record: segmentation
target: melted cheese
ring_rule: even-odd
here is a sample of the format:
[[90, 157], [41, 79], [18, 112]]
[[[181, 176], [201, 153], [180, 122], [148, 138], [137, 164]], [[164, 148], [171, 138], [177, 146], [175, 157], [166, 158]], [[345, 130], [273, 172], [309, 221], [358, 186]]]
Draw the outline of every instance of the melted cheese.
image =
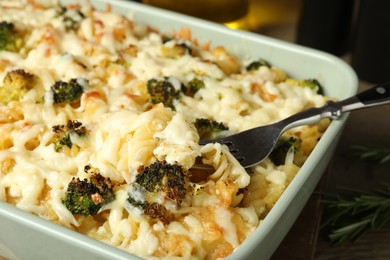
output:
[[[218, 144], [199, 145], [199, 134], [194, 124], [196, 118], [205, 118], [226, 124], [230, 134], [274, 122], [310, 106], [322, 106], [327, 99], [309, 88], [288, 83], [275, 68], [263, 66], [254, 71], [247, 71], [244, 65], [250, 61], [236, 58], [221, 46], [202, 48], [185, 30], [173, 33], [173, 39], [165, 42], [163, 34], [144, 25], [134, 23], [132, 13], [128, 17], [102, 10], [95, 10], [87, 6], [68, 6], [66, 20], [58, 12], [56, 1], [0, 1], [0, 21], [12, 22], [23, 37], [24, 45], [19, 52], [0, 51], [0, 88], [4, 87], [8, 72], [21, 69], [35, 76], [36, 83], [18, 100], [0, 103], [0, 199], [28, 211], [142, 257], [165, 259], [210, 259], [222, 252], [227, 255], [240, 246], [242, 237], [247, 237], [254, 230], [272, 207], [299, 168], [294, 162], [294, 154], [291, 150], [286, 157], [286, 165], [277, 167], [268, 159], [252, 169], [252, 176], [243, 168], [225, 146]], [[97, 217], [74, 216], [62, 202], [69, 183], [74, 178], [90, 178], [84, 168], [87, 164], [98, 168], [102, 176], [111, 180], [114, 185], [115, 199], [102, 207]], [[144, 192], [134, 189], [132, 185], [139, 171], [156, 161], [180, 165], [189, 179], [186, 195], [179, 203], [171, 200], [163, 190], [147, 197]], [[151, 103], [147, 87], [149, 79], [165, 80], [180, 94], [171, 107]], [[57, 81], [67, 82], [74, 78], [84, 90], [79, 101], [67, 104], [55, 104], [55, 97], [51, 89]], [[77, 120], [88, 130], [86, 135], [70, 134], [71, 147], [56, 148], [54, 126], [66, 125], [69, 120]], [[140, 202], [158, 203], [171, 213], [172, 218], [166, 223], [157, 217], [150, 217], [141, 208], [130, 205], [129, 196]], [[301, 128], [293, 131], [296, 136], [304, 135], [316, 140], [322, 133], [320, 128]], [[205, 86], [191, 95], [182, 90], [194, 79], [201, 80]], [[192, 169], [198, 158], [212, 168], [211, 172], [197, 172]], [[76, 29], [68, 28], [74, 23]]]

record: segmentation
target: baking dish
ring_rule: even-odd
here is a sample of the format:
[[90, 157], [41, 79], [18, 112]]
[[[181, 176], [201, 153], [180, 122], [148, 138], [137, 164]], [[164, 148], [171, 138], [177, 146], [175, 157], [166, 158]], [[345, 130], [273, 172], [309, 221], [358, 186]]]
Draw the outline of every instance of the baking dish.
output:
[[[302, 78], [316, 78], [324, 85], [326, 95], [340, 99], [353, 95], [357, 90], [357, 79], [351, 68], [338, 58], [313, 50], [247, 32], [234, 31], [220, 25], [135, 3], [122, 1], [100, 1], [91, 1], [98, 8], [105, 8], [108, 2], [112, 7], [112, 11], [124, 14], [133, 13], [136, 22], [149, 25], [160, 30], [169, 32], [185, 27], [191, 28], [193, 35], [201, 42], [211, 41], [211, 45], [223, 45], [235, 55], [243, 57], [261, 57], [276, 64], [290, 75]], [[2, 256], [12, 259], [68, 259], [73, 257], [77, 259], [138, 259], [135, 256], [54, 224], [4, 203], [0, 203], [0, 251]], [[345, 116], [341, 120], [332, 122], [318, 145], [287, 189], [257, 230], [228, 258], [233, 259], [266, 259], [270, 257], [300, 212], [322, 174], [330, 159], [345, 121]], [[73, 1], [61, 1], [65, 4]]]

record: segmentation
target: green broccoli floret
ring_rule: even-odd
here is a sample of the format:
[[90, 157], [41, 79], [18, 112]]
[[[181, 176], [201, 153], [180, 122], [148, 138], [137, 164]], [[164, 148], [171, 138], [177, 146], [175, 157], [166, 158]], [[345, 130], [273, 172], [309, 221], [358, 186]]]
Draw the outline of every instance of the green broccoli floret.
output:
[[61, 150], [64, 146], [71, 148], [73, 144], [72, 145], [71, 136], [73, 134], [75, 134], [79, 136], [85, 136], [88, 132], [88, 131], [83, 125], [82, 127], [82, 123], [77, 121], [78, 120], [68, 120], [66, 125], [56, 125], [52, 127], [53, 132], [55, 132], [55, 140], [54, 142], [55, 146], [55, 150], [57, 151]]
[[128, 192], [129, 196], [127, 200], [129, 204], [141, 210], [144, 214], [152, 219], [160, 219], [165, 225], [172, 221], [174, 217], [173, 213], [168, 210], [162, 205], [155, 202], [154, 203], [156, 196], [163, 196], [163, 199], [168, 199], [175, 202], [176, 206], [179, 208], [189, 189], [189, 181], [188, 174], [180, 165], [170, 164], [164, 161], [156, 161], [156, 162], [146, 167], [141, 167], [135, 181], [129, 185]]
[[193, 93], [195, 93], [201, 89], [205, 87], [205, 85], [203, 81], [197, 78], [192, 79], [189, 83], [188, 83], [190, 91]]
[[191, 97], [195, 95], [195, 93], [199, 91], [200, 89], [205, 88], [205, 83], [201, 80], [197, 78], [195, 78], [188, 82], [187, 86], [183, 86], [182, 88], [182, 92], [186, 95]]
[[294, 152], [299, 150], [301, 145], [301, 140], [297, 138], [293, 137], [288, 137], [282, 136], [277, 142], [275, 147], [274, 149], [269, 156], [270, 160], [277, 166], [285, 164], [285, 162], [286, 156], [290, 148], [293, 147], [294, 151]]
[[163, 44], [164, 44], [170, 41], [175, 40], [175, 38], [171, 36], [166, 35], [162, 35], [161, 39]]
[[79, 10], [74, 8], [68, 8], [64, 6], [60, 6], [57, 10], [57, 15], [61, 17], [62, 17], [66, 30], [78, 30], [83, 19], [85, 19], [85, 15]]
[[146, 191], [151, 192], [155, 192], [162, 191], [166, 193], [166, 197], [176, 202], [177, 205], [179, 206], [186, 195], [187, 189], [186, 185], [188, 181], [187, 176], [183, 168], [179, 165], [166, 163], [165, 161], [158, 161], [147, 167], [141, 167], [140, 172], [136, 177], [136, 182], [142, 186]]
[[229, 129], [224, 123], [218, 122], [217, 121], [204, 118], [197, 118], [194, 124], [198, 132], [199, 136], [201, 140], [211, 139], [215, 139], [223, 135], [223, 131], [228, 131]]
[[3, 84], [0, 88], [0, 102], [5, 103], [12, 101], [17, 101], [21, 99], [26, 93], [29, 89], [33, 88], [36, 81], [36, 77], [32, 74], [28, 73], [21, 69], [16, 69], [7, 73], [4, 79]]
[[300, 86], [301, 87], [308, 87], [317, 93], [321, 95], [323, 95], [324, 94], [322, 85], [320, 83], [317, 79], [292, 79], [290, 78], [286, 80], [286, 83]]
[[51, 87], [51, 91], [53, 95], [53, 98], [54, 104], [58, 104], [71, 103], [77, 102], [81, 99], [80, 98], [84, 91], [84, 86], [85, 88], [88, 83], [88, 81], [82, 78], [77, 78], [79, 79], [72, 79], [68, 82], [60, 81], [55, 82], [53, 86]]
[[4, 84], [9, 86], [13, 88], [26, 89], [30, 89], [32, 88], [34, 84], [35, 77], [34, 75], [27, 72], [22, 69], [17, 69], [7, 73], [4, 79]]
[[251, 71], [259, 69], [261, 66], [265, 66], [269, 68], [271, 67], [271, 64], [267, 61], [263, 59], [259, 59], [259, 60], [251, 62], [246, 68], [247, 71]]
[[181, 91], [176, 89], [171, 82], [169, 77], [165, 77], [162, 79], [158, 79], [154, 78], [149, 80], [147, 83], [147, 89], [150, 96], [149, 102], [153, 104], [162, 103], [163, 103], [165, 107], [169, 107], [173, 109], [174, 105], [173, 104], [174, 100], [179, 99], [179, 98]]
[[128, 193], [129, 195], [127, 201], [131, 206], [140, 209], [143, 214], [151, 219], [157, 219], [161, 221], [165, 226], [174, 220], [174, 214], [171, 212], [164, 206], [155, 202], [149, 202], [146, 198], [147, 192], [139, 183], [134, 182], [129, 186]]
[[108, 203], [114, 200], [115, 196], [113, 189], [113, 185], [110, 180], [110, 178], [106, 178], [100, 174], [97, 169], [87, 165], [84, 170], [91, 175], [88, 181], [88, 179], [81, 180], [78, 178], [73, 177], [71, 181], [68, 185], [68, 187], [64, 197], [60, 200], [72, 214], [79, 214], [85, 216], [94, 215], [98, 214], [101, 208]]
[[302, 83], [300, 85], [304, 87], [308, 87], [315, 91], [317, 93], [321, 95], [323, 95], [324, 94], [322, 85], [321, 85], [319, 81], [315, 79], [304, 79], [306, 80], [301, 80]]
[[0, 23], [0, 51], [3, 50], [5, 51], [16, 52], [22, 47], [23, 41], [20, 35], [17, 31], [13, 23], [3, 21], [1, 22]]

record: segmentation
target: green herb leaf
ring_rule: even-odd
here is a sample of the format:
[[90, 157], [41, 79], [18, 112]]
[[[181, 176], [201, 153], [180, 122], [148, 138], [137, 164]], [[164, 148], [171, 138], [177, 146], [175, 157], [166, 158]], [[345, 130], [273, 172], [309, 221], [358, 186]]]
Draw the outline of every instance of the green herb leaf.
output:
[[390, 185], [386, 185], [384, 188], [371, 192], [355, 191], [357, 195], [347, 198], [335, 197], [326, 199], [323, 201], [327, 207], [327, 213], [322, 223], [322, 228], [328, 228], [330, 231], [329, 238], [333, 244], [339, 244], [346, 241], [354, 241], [360, 237], [364, 233], [369, 230], [379, 229], [390, 222]]
[[390, 149], [386, 148], [374, 147], [365, 146], [361, 145], [355, 145], [350, 147], [352, 148], [350, 149], [352, 157], [360, 159], [365, 161], [369, 161], [373, 162], [380, 163], [380, 164], [390, 162]]

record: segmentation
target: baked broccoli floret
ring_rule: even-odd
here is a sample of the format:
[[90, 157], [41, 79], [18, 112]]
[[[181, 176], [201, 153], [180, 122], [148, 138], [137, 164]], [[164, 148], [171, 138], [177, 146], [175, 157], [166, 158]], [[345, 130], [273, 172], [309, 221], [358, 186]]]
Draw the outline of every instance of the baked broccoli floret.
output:
[[274, 149], [269, 156], [270, 160], [277, 166], [282, 165], [285, 163], [286, 156], [290, 148], [293, 147], [294, 151], [294, 152], [299, 150], [301, 145], [301, 140], [297, 138], [293, 137], [288, 137], [282, 136], [277, 142], [275, 147]]
[[322, 85], [320, 84], [318, 80], [314, 79], [299, 79], [301, 80], [295, 79], [288, 79], [287, 78], [286, 83], [290, 84], [294, 84], [299, 86], [302, 87], [308, 87], [317, 93], [321, 95], [323, 95], [324, 94]]
[[53, 95], [53, 100], [55, 105], [56, 104], [73, 103], [79, 101], [81, 96], [82, 95], [84, 91], [84, 87], [88, 84], [88, 81], [82, 78], [77, 78], [79, 79], [72, 79], [68, 82], [60, 81], [55, 82], [55, 84], [51, 87], [51, 91]]
[[259, 59], [259, 60], [251, 62], [246, 68], [247, 71], [251, 71], [259, 69], [261, 66], [265, 66], [269, 68], [271, 67], [271, 64], [267, 61], [263, 59]]
[[23, 41], [16, 29], [13, 23], [12, 23], [4, 21], [0, 22], [0, 51], [3, 50], [5, 51], [16, 52], [21, 48]]
[[52, 127], [53, 132], [55, 132], [55, 140], [54, 142], [55, 146], [55, 150], [57, 151], [61, 150], [64, 146], [71, 148], [73, 144], [72, 145], [71, 136], [73, 134], [75, 134], [79, 136], [84, 136], [87, 134], [88, 130], [83, 126], [82, 127], [82, 123], [77, 121], [78, 120], [68, 120], [67, 124], [65, 125], [56, 125]]
[[160, 204], [153, 202], [155, 203], [146, 203], [144, 209], [144, 214], [151, 218], [152, 219], [157, 219], [161, 220], [162, 223], [166, 225], [173, 221], [174, 219], [174, 214], [167, 209], [167, 208]]
[[197, 78], [192, 79], [189, 83], [188, 83], [190, 91], [195, 94], [196, 92], [205, 87], [205, 85], [203, 81]]
[[150, 96], [149, 102], [153, 104], [162, 103], [163, 103], [165, 107], [175, 108], [173, 104], [174, 100], [178, 99], [181, 91], [176, 89], [172, 83], [169, 77], [163, 77], [165, 78], [159, 79], [155, 78], [151, 79], [147, 82], [147, 89]]
[[28, 73], [21, 69], [16, 69], [18, 70], [9, 71], [6, 75], [4, 79], [3, 84], [0, 88], [0, 102], [7, 103], [11, 101], [16, 101], [21, 99], [29, 89], [33, 88], [36, 78], [33, 74]]
[[187, 86], [182, 87], [182, 90], [185, 95], [190, 96], [194, 96], [196, 92], [197, 92], [201, 89], [205, 87], [205, 85], [203, 81], [197, 78], [195, 78], [188, 82]]
[[57, 12], [58, 16], [62, 17], [66, 30], [78, 30], [83, 19], [85, 19], [85, 15], [79, 10], [75, 8], [69, 8], [62, 6], [60, 6], [57, 10]]
[[68, 185], [67, 191], [61, 201], [72, 214], [79, 214], [85, 216], [96, 215], [103, 206], [108, 203], [114, 200], [115, 196], [110, 178], [106, 178], [100, 174], [98, 170], [87, 165], [84, 170], [91, 175], [89, 179], [80, 180], [80, 179], [74, 177]]
[[166, 193], [166, 197], [176, 202], [177, 205], [179, 206], [186, 195], [187, 191], [187, 186], [188, 181], [187, 176], [183, 169], [180, 165], [166, 163], [165, 161], [158, 161], [147, 167], [141, 167], [140, 172], [136, 177], [136, 182], [142, 186], [146, 191], [151, 192], [157, 192], [162, 191]]
[[215, 139], [223, 135], [223, 131], [228, 131], [229, 129], [226, 125], [222, 123], [217, 121], [204, 118], [197, 118], [194, 124], [198, 132], [199, 136], [201, 140], [211, 139]]
[[171, 212], [164, 206], [155, 202], [149, 202], [146, 198], [146, 190], [141, 186], [135, 182], [129, 186], [128, 192], [129, 196], [127, 200], [130, 205], [137, 208], [142, 211], [142, 213], [152, 219], [157, 219], [161, 221], [165, 226], [174, 220], [174, 214]]
[[4, 84], [13, 88], [24, 89], [30, 89], [32, 88], [34, 83], [35, 77], [33, 74], [28, 73], [22, 69], [17, 69], [12, 71], [8, 72], [4, 79]]
[[170, 41], [175, 40], [175, 38], [171, 36], [166, 35], [162, 35], [161, 39], [163, 44], [164, 44]]
[[129, 204], [140, 209], [143, 213], [153, 219], [160, 219], [165, 225], [173, 220], [173, 214], [162, 205], [155, 202], [156, 196], [164, 198], [175, 202], [176, 206], [179, 208], [189, 189], [189, 180], [188, 175], [180, 165], [170, 164], [164, 161], [157, 161], [149, 166], [140, 168], [135, 180], [129, 187], [128, 192], [129, 195], [128, 200]]
[[321, 95], [323, 95], [324, 94], [322, 85], [320, 84], [318, 80], [314, 79], [304, 79], [306, 80], [301, 80], [302, 83], [299, 85], [306, 87], [308, 87], [315, 91], [317, 93]]

